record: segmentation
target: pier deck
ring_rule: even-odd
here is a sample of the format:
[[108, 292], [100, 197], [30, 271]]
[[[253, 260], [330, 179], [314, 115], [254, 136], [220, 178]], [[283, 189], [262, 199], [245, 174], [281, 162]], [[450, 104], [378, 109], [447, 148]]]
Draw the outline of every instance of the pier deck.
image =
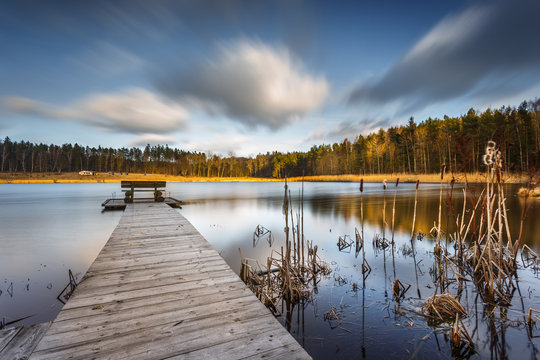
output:
[[43, 323], [26, 327], [22, 326], [14, 327], [0, 330], [0, 359], [21, 360], [28, 358], [46, 331], [49, 327], [50, 323]]
[[188, 358], [193, 359], [288, 358], [307, 359], [311, 358], [245, 285], [220, 256], [190, 223], [175, 210], [163, 203], [136, 203], [128, 205], [117, 227], [75, 291], [32, 354], [31, 359], [87, 359], [91, 358], [138, 359]]

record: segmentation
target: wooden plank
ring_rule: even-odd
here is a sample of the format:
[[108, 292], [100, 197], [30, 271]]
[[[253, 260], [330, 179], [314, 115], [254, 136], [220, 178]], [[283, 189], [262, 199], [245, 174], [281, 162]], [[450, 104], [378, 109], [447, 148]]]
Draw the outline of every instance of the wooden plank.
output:
[[121, 301], [115, 301], [103, 302], [96, 306], [94, 304], [86, 306], [63, 309], [56, 319], [56, 322], [85, 317], [94, 316], [99, 316], [102, 312], [107, 313], [117, 312], [134, 309], [140, 307], [147, 307], [171, 301], [184, 302], [194, 300], [199, 297], [213, 297], [218, 299], [222, 299], [229, 293], [234, 293], [238, 291], [245, 292], [250, 290], [244, 286], [242, 286], [234, 280], [228, 283], [222, 283], [218, 286], [209, 287], [205, 286], [196, 286], [186, 289], [184, 288], [179, 290], [166, 292], [161, 293], [159, 297], [152, 294], [147, 296], [132, 298]]
[[202, 263], [219, 259], [219, 255], [210, 255], [207, 257], [192, 259], [188, 259], [180, 261], [176, 260], [168, 261], [164, 261], [159, 263], [145, 264], [139, 264], [131, 266], [122, 266], [103, 269], [90, 269], [85, 276], [92, 276], [109, 274], [118, 272], [131, 271], [139, 269], [158, 269], [171, 266], [178, 265], [187, 265], [196, 266]]
[[137, 331], [144, 328], [183, 321], [211, 317], [223, 313], [229, 313], [233, 308], [237, 311], [247, 307], [253, 306], [249, 293], [237, 292], [229, 294], [222, 299], [211, 299], [207, 297], [198, 298], [194, 301], [187, 301], [182, 304], [178, 304], [173, 301], [149, 307], [144, 307], [133, 308], [128, 311], [109, 313], [102, 312], [100, 316], [85, 317], [70, 321], [59, 322], [48, 334], [49, 347], [59, 346], [65, 342], [65, 337], [69, 332], [69, 345], [79, 341], [83, 343], [88, 341], [93, 333], [99, 332], [99, 339], [109, 336], [117, 336], [119, 327]]
[[[136, 269], [112, 273], [100, 276], [95, 273], [84, 277], [84, 279], [79, 286], [79, 288], [89, 287], [110, 286], [116, 284], [130, 283], [135, 281], [154, 280], [174, 276], [182, 277], [186, 276], [193, 275], [193, 270], [177, 266], [174, 262], [167, 266], [157, 268], [141, 269]], [[205, 262], [194, 265], [193, 269], [200, 273], [205, 273], [207, 277], [209, 273], [215, 272], [223, 270], [226, 271], [230, 269], [228, 265], [221, 259], [216, 258]], [[99, 284], [103, 281], [103, 285]]]
[[[253, 336], [240, 337], [231, 341], [222, 343], [171, 357], [170, 359], [194, 359], [237, 358], [247, 358], [251, 357], [260, 358], [266, 358], [269, 352], [276, 350], [277, 348], [286, 350], [282, 354], [285, 352], [291, 352], [298, 349], [298, 345], [292, 337], [281, 337], [282, 332], [281, 329], [273, 328], [269, 330]], [[285, 356], [282, 358], [291, 359]]]
[[117, 257], [110, 257], [98, 258], [91, 267], [93, 271], [100, 269], [106, 269], [112, 266], [125, 266], [149, 264], [165, 261], [177, 261], [198, 259], [206, 257], [214, 257], [216, 253], [214, 249], [199, 249], [193, 251], [182, 253], [171, 253], [147, 256], [143, 258], [139, 258], [133, 257], [129, 258]]
[[43, 324], [37, 324], [32, 326], [20, 328], [16, 334], [6, 345], [0, 352], [0, 359], [7, 359], [20, 360], [27, 359], [34, 350], [39, 341], [40, 341], [49, 327], [50, 323], [45, 323]]
[[[207, 272], [199, 272], [180, 275], [173, 275], [164, 274], [160, 277], [152, 278], [151, 275], [145, 278], [139, 280], [125, 281], [110, 282], [108, 278], [94, 277], [89, 285], [81, 284], [81, 289], [77, 294], [77, 299], [85, 298], [85, 295], [93, 297], [96, 296], [110, 294], [119, 294], [123, 292], [130, 291], [130, 292], [170, 285], [194, 282], [198, 283], [208, 281], [210, 276], [214, 279], [224, 277], [230, 277], [235, 275], [230, 268], [223, 271], [216, 271], [216, 274], [211, 275]], [[222, 266], [220, 270], [225, 269]]]
[[[51, 359], [66, 358], [77, 359], [100, 358], [110, 358], [114, 359], [119, 358], [121, 353], [125, 353], [129, 347], [139, 344], [145, 344], [148, 349], [148, 340], [153, 341], [159, 338], [163, 340], [167, 345], [167, 339], [173, 339], [177, 337], [185, 339], [192, 339], [194, 335], [199, 337], [204, 336], [206, 329], [218, 328], [231, 322], [231, 317], [234, 313], [225, 313], [220, 316], [216, 316], [199, 319], [195, 321], [185, 320], [178, 325], [179, 321], [172, 323], [164, 324], [129, 332], [124, 332], [113, 337], [102, 338], [98, 342], [94, 339], [85, 343], [74, 346], [67, 345], [55, 348], [40, 349], [38, 346], [31, 359]], [[245, 312], [245, 318], [260, 317], [260, 311], [255, 308], [247, 308]], [[131, 358], [144, 358], [143, 356], [133, 357]]]
[[128, 205], [114, 232], [32, 355], [32, 359], [142, 358], [157, 359], [176, 357], [181, 358], [233, 358], [273, 356], [279, 354], [284, 357], [293, 355], [306, 360], [310, 357], [245, 285], [211, 246], [185, 218], [165, 204], [153, 203], [137, 203]]
[[189, 247], [194, 248], [210, 249], [213, 247], [209, 244], [198, 244], [200, 240], [197, 237], [192, 239], [179, 240], [177, 239], [161, 239], [154, 242], [150, 242], [142, 240], [135, 240], [131, 241], [126, 239], [118, 241], [109, 245], [108, 247], [103, 249], [102, 251], [104, 255], [112, 254], [116, 252], [133, 250], [150, 251], [153, 249], [159, 250], [163, 248], [168, 248], [180, 251], [184, 250]]
[[[118, 351], [113, 355], [117, 359], [130, 359], [134, 358], [157, 359], [162, 359], [166, 357], [176, 356], [208, 347], [228, 342], [240, 337], [251, 336], [255, 336], [272, 326], [275, 320], [271, 315], [259, 318], [252, 318], [218, 326], [214, 325], [210, 328], [205, 329], [202, 336], [199, 334], [189, 333], [184, 336], [166, 337], [154, 340], [150, 346], [147, 344], [133, 344]], [[215, 354], [215, 358], [219, 358], [219, 354]]]
[[23, 327], [12, 327], [14, 328], [4, 329], [0, 331], [0, 353], [1, 355], [2, 351], [7, 345], [17, 334], [22, 328]]
[[[131, 245], [136, 244], [150, 245], [154, 244], [158, 245], [162, 243], [200, 243], [200, 239], [197, 235], [193, 234], [186, 234], [184, 238], [179, 239], [178, 236], [154, 236], [146, 234], [145, 236], [141, 236], [136, 238], [131, 235], [119, 235], [111, 236], [110, 242], [107, 248], [103, 248], [106, 250], [110, 247]], [[203, 243], [199, 245], [204, 246]], [[147, 241], [151, 239], [151, 242]]]
[[138, 246], [116, 247], [108, 247], [106, 251], [104, 251], [102, 255], [104, 259], [112, 259], [129, 256], [135, 256], [139, 258], [146, 256], [164, 255], [174, 253], [193, 252], [197, 252], [200, 250], [212, 250], [212, 246], [208, 245], [197, 246], [195, 242], [178, 242], [174, 243], [159, 243], [155, 246], [138, 244]]
[[98, 305], [104, 302], [117, 301], [123, 301], [134, 298], [149, 296], [153, 294], [158, 294], [165, 292], [176, 291], [182, 289], [187, 290], [195, 287], [206, 286], [215, 286], [221, 283], [227, 283], [238, 277], [232, 276], [225, 276], [221, 277], [217, 277], [194, 282], [177, 283], [129, 291], [109, 293], [111, 294], [96, 295], [92, 294], [88, 297], [83, 297], [83, 293], [75, 298], [75, 294], [63, 308], [81, 307], [83, 306]]
[[262, 353], [257, 354], [253, 356], [249, 356], [242, 359], [276, 359], [283, 360], [281, 359], [300, 360], [311, 359], [304, 349], [298, 345], [299, 346], [288, 346], [281, 348], [275, 348]]

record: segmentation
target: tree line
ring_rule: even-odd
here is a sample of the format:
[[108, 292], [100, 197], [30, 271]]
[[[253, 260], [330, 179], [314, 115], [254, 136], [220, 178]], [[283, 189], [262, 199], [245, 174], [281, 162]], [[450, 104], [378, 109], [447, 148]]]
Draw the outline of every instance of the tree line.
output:
[[498, 109], [479, 112], [472, 109], [462, 116], [439, 119], [429, 118], [417, 124], [411, 116], [406, 125], [388, 128], [366, 135], [358, 135], [352, 140], [346, 139], [338, 143], [313, 146], [308, 152], [270, 152], [251, 157], [223, 156], [201, 152], [187, 151], [162, 145], [126, 148], [89, 147], [76, 144], [52, 145], [31, 143], [26, 141], [15, 142], [6, 137], [0, 141], [1, 155], [0, 172], [71, 172], [85, 170], [101, 172], [156, 173], [174, 175], [212, 177], [236, 177], [245, 176], [282, 178], [286, 176], [394, 173], [398, 172], [419, 173], [436, 173], [444, 163], [448, 171], [471, 172], [483, 171], [482, 157], [487, 141], [494, 140], [503, 154], [505, 171], [510, 172], [528, 172], [540, 166], [540, 99], [521, 103], [518, 107], [504, 106]]

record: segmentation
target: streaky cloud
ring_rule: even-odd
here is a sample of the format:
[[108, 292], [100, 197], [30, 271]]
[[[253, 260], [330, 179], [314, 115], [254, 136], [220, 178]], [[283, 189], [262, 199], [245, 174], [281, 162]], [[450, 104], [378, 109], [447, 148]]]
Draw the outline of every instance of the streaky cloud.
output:
[[299, 59], [295, 58], [285, 46], [271, 47], [259, 41], [243, 40], [220, 44], [217, 59], [202, 61], [189, 67], [165, 73], [157, 82], [158, 89], [171, 98], [184, 103], [189, 102], [194, 106], [201, 108], [211, 115], [225, 115], [250, 127], [263, 126], [273, 129], [277, 129], [288, 124], [323, 105], [329, 93], [329, 85], [324, 77], [310, 74]]
[[312, 132], [304, 141], [306, 143], [314, 141], [341, 141], [346, 138], [352, 141], [359, 135], [364, 135], [392, 125], [392, 121], [388, 118], [378, 118], [376, 119], [366, 119], [360, 122], [345, 120], [338, 123], [328, 129], [319, 129]]
[[57, 106], [22, 97], [5, 97], [0, 99], [0, 106], [9, 112], [19, 114], [33, 115], [45, 118], [75, 121], [89, 125], [95, 126], [118, 132], [141, 134], [151, 133], [156, 134], [161, 134], [186, 128], [189, 115], [188, 111], [178, 104], [168, 101], [160, 96], [141, 88], [133, 88], [115, 93], [100, 93], [87, 96], [68, 106]]
[[[460, 13], [448, 16], [441, 21], [416, 43], [404, 57], [376, 81], [359, 85], [349, 94], [348, 101], [353, 105], [374, 103], [379, 104], [398, 102], [402, 113], [421, 110], [434, 103], [452, 100], [468, 94], [473, 96], [494, 97], [505, 95], [512, 89], [519, 88], [524, 89], [533, 88], [539, 84], [540, 64], [540, 32], [537, 27], [537, 18], [540, 13], [540, 2], [535, 0], [519, 0], [515, 1], [498, 1], [472, 5]], [[493, 86], [493, 79], [502, 79], [504, 83], [497, 81], [497, 86]]]

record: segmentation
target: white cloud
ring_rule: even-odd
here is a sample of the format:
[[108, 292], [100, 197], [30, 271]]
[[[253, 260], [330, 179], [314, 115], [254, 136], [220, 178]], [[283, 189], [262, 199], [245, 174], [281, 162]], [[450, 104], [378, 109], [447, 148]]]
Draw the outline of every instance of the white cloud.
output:
[[35, 115], [46, 118], [72, 120], [120, 132], [125, 132], [139, 134], [160, 134], [185, 128], [189, 114], [182, 106], [172, 103], [153, 93], [139, 88], [133, 88], [116, 93], [104, 93], [91, 95], [81, 99], [69, 106], [56, 106], [21, 97], [8, 97], [2, 98], [0, 103], [5, 109], [14, 113]]
[[218, 58], [166, 76], [159, 84], [161, 90], [173, 98], [182, 100], [191, 99], [193, 104], [200, 106], [211, 114], [224, 113], [232, 119], [251, 126], [262, 125], [276, 129], [322, 106], [329, 93], [329, 86], [324, 76], [315, 76], [307, 72], [302, 62], [294, 57], [285, 47], [271, 47], [260, 42], [243, 40], [220, 45]]

